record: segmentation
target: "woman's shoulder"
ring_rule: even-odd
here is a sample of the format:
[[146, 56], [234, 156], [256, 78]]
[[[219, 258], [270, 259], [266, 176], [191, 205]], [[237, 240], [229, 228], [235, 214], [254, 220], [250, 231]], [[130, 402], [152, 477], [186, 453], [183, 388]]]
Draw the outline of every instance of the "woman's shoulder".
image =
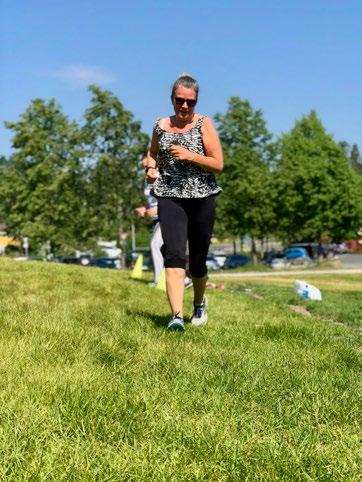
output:
[[211, 125], [213, 123], [211, 117], [205, 115], [199, 114], [199, 120], [201, 120], [203, 125]]
[[207, 116], [202, 116], [201, 127], [203, 131], [214, 130], [215, 130], [215, 127], [211, 117]]
[[154, 130], [157, 131], [162, 131], [167, 130], [167, 126], [171, 125], [170, 124], [170, 117], [166, 117], [164, 118], [157, 118], [154, 124]]

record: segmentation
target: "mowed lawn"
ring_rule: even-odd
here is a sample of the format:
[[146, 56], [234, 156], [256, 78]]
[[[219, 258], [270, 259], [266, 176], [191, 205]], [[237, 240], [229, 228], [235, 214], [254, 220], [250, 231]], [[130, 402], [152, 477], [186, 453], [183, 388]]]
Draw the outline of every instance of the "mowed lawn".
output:
[[[185, 334], [167, 332], [168, 308], [164, 293], [147, 287], [146, 282], [129, 280], [129, 273], [38, 262], [23, 263], [0, 259], [0, 344], [0, 480], [19, 481], [345, 481], [359, 481], [358, 373], [360, 321], [362, 317], [362, 276], [350, 278], [333, 275], [322, 287], [324, 299], [319, 305], [299, 300], [292, 292], [292, 281], [256, 280], [225, 283], [225, 290], [209, 289], [209, 324], [202, 328], [188, 326]], [[301, 305], [311, 313], [309, 317], [291, 311], [290, 304]], [[192, 294], [189, 289], [186, 294], [187, 313], [191, 314]]]

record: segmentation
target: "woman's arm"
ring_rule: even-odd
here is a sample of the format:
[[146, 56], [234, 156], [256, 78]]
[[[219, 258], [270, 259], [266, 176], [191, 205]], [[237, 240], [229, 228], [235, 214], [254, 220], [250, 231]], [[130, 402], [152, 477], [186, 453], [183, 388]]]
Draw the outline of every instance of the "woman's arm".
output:
[[147, 154], [147, 167], [152, 167], [152, 168], [156, 167], [156, 159], [158, 152], [159, 148], [158, 143], [158, 136], [154, 129], [152, 136], [150, 149]]
[[172, 145], [170, 149], [172, 156], [179, 160], [188, 160], [198, 165], [207, 171], [217, 173], [221, 172], [223, 168], [223, 155], [220, 141], [216, 130], [210, 118], [205, 117], [201, 127], [202, 137], [206, 155], [201, 155], [190, 151], [178, 145]]
[[146, 179], [150, 182], [154, 182], [158, 175], [158, 171], [156, 165], [156, 160], [159, 148], [158, 145], [158, 136], [154, 129], [152, 136], [150, 149], [147, 153], [147, 159], [145, 167], [146, 175]]

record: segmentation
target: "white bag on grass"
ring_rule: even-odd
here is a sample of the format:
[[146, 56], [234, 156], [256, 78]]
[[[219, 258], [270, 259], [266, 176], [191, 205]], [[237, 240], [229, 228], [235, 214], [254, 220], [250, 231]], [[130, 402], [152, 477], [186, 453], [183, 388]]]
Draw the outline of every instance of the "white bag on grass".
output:
[[300, 280], [296, 280], [294, 284], [294, 290], [297, 294], [303, 298], [305, 298], [313, 300], [322, 300], [322, 295], [319, 289], [316, 287], [304, 281]]

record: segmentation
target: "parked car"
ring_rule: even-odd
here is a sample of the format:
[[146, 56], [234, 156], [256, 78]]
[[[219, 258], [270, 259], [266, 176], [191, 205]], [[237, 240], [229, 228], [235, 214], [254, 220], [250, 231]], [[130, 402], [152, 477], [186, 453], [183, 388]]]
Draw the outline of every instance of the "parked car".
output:
[[231, 268], [235, 268], [247, 265], [249, 262], [250, 264], [250, 258], [246, 256], [242, 255], [239, 255], [235, 254], [237, 255], [232, 255], [228, 256], [226, 260], [223, 267], [226, 269]]
[[290, 263], [287, 259], [287, 258], [283, 256], [281, 257], [277, 257], [273, 258], [270, 264], [270, 267], [273, 269], [285, 269], [289, 267], [290, 267]]
[[301, 247], [288, 247], [285, 251], [285, 257], [289, 260], [297, 259], [298, 258], [309, 257], [309, 256], [305, 248]]
[[219, 270], [220, 268], [220, 266], [216, 259], [214, 255], [210, 254], [207, 257], [206, 261], [206, 265], [209, 271], [210, 270]]
[[212, 254], [214, 258], [218, 264], [220, 268], [223, 268], [225, 262], [227, 258], [227, 256], [225, 253], [219, 252], [215, 252]]
[[322, 257], [325, 258], [330, 258], [334, 256], [336, 254], [335, 249], [336, 245], [332, 243], [324, 243], [320, 244], [320, 255], [324, 256]]
[[77, 257], [75, 256], [59, 256], [56, 260], [56, 261], [67, 264], [75, 264], [83, 266], [85, 266], [89, 265], [90, 261], [90, 257], [88, 256]]
[[[287, 249], [301, 248], [305, 250], [310, 259], [316, 261], [320, 256], [324, 255], [323, 245], [321, 243], [315, 242], [300, 242], [298, 243], [293, 243], [288, 246]], [[327, 252], [328, 248], [326, 248]], [[295, 256], [298, 257], [300, 256]]]
[[288, 262], [292, 265], [300, 265], [304, 266], [308, 265], [312, 263], [312, 260], [307, 251], [304, 247], [290, 247], [285, 250], [285, 256]]
[[97, 267], [101, 268], [120, 269], [120, 260], [117, 258], [102, 257], [98, 257], [96, 258], [92, 258], [90, 261], [89, 266]]
[[334, 253], [337, 254], [344, 254], [348, 253], [348, 249], [346, 243], [342, 242], [342, 243], [334, 245]]
[[285, 255], [283, 252], [279, 251], [267, 251], [269, 252], [265, 252], [261, 260], [262, 263], [266, 265], [271, 266], [274, 260], [281, 259], [286, 259]]

